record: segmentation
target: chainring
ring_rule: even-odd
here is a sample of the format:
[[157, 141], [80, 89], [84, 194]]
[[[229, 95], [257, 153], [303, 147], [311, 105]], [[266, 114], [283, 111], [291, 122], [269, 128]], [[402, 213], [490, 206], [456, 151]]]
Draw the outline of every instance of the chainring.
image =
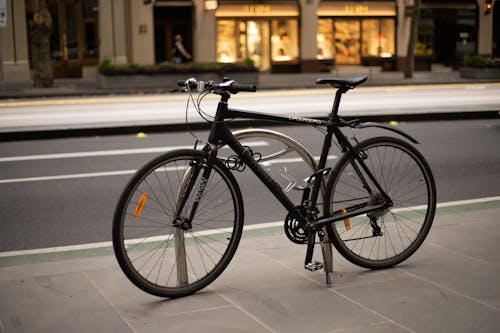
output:
[[285, 233], [288, 239], [297, 244], [307, 244], [308, 240], [307, 232], [303, 227], [300, 222], [294, 218], [289, 214], [288, 214], [285, 219], [284, 227]]

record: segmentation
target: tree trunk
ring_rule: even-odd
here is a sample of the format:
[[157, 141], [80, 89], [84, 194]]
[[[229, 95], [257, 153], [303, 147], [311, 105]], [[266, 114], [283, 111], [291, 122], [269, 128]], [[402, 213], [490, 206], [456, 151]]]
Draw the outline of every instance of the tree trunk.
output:
[[412, 15], [412, 19], [410, 29], [410, 34], [408, 44], [407, 55], [405, 63], [404, 74], [404, 78], [412, 78], [413, 76], [415, 57], [415, 50], [418, 34], [418, 27], [420, 15], [421, 0], [414, 0], [414, 3]]
[[29, 21], [29, 30], [31, 39], [31, 51], [33, 71], [33, 79], [34, 87], [53, 87], [53, 76], [50, 53], [50, 35], [52, 27], [52, 17], [47, 9], [45, 0], [39, 0], [34, 2], [34, 12], [33, 16]]

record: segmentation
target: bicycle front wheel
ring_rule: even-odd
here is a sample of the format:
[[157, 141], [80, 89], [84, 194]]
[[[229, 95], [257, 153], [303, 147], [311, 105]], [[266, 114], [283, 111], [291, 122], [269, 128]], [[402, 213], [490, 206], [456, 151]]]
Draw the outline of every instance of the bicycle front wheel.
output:
[[[385, 210], [381, 210], [337, 222], [328, 226], [334, 246], [348, 260], [357, 265], [371, 269], [379, 269], [391, 267], [403, 261], [413, 254], [423, 242], [432, 225], [436, 206], [436, 193], [434, 180], [430, 169], [424, 158], [413, 146], [402, 140], [390, 137], [375, 137], [362, 142], [355, 148], [378, 183], [393, 202], [393, 206]], [[368, 183], [368, 187], [372, 189], [370, 194], [359, 175], [360, 165], [347, 153], [337, 164], [327, 184], [325, 199], [325, 215], [330, 216], [337, 214], [341, 215], [366, 205], [375, 203], [382, 198], [364, 172], [363, 177]]]
[[[125, 189], [116, 208], [113, 224], [113, 243], [116, 257], [126, 276], [138, 287], [146, 292], [157, 296], [173, 298], [189, 295], [205, 287], [219, 276], [229, 263], [235, 252], [241, 237], [243, 222], [243, 205], [240, 190], [233, 176], [219, 160], [215, 161], [208, 180], [202, 179], [203, 172], [207, 166], [205, 154], [196, 150], [180, 150], [167, 153], [157, 158], [138, 170]], [[191, 221], [192, 208], [195, 201], [198, 206]]]

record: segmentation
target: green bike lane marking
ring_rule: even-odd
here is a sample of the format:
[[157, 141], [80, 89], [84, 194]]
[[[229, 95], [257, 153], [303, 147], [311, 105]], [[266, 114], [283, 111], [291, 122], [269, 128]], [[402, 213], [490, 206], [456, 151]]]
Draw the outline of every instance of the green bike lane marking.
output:
[[[73, 259], [78, 259], [99, 256], [113, 255], [113, 247], [111, 242], [103, 242], [99, 243], [94, 243], [70, 246], [57, 247], [29, 250], [25, 250], [5, 252], [0, 252], [0, 267], [16, 266], [17, 265], [41, 263]], [[460, 214], [465, 212], [469, 212], [496, 209], [500, 209], [500, 196], [491, 197], [467, 200], [456, 201], [437, 204], [436, 216]], [[283, 235], [283, 221], [278, 221], [244, 226], [242, 238], [246, 239], [258, 237], [265, 237]]]

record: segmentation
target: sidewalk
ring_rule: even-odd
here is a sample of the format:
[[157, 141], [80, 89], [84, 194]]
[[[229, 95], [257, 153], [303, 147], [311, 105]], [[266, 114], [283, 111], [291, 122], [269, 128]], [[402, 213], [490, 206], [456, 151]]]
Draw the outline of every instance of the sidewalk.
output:
[[[267, 332], [286, 333], [345, 332], [349, 333], [368, 332], [500, 332], [500, 245], [498, 241], [500, 234], [500, 196], [484, 201], [457, 202], [440, 207], [429, 235], [422, 247], [407, 261], [392, 269], [377, 271], [368, 271], [352, 265], [335, 253], [333, 287], [325, 288], [323, 272], [310, 273], [301, 267], [306, 247], [295, 245], [288, 241], [279, 228], [267, 228], [257, 236], [246, 231], [238, 250], [229, 267], [211, 286], [192, 296], [173, 300], [165, 300], [148, 295], [134, 287], [125, 277], [111, 254], [98, 256], [87, 254], [82, 259], [68, 252], [65, 259], [51, 261], [51, 253], [28, 257], [19, 254], [10, 258], [0, 257], [0, 332], [199, 332]], [[27, 265], [26, 260], [36, 261]]]
[[[358, 66], [339, 66], [330, 73], [295, 73], [277, 74], [261, 73], [257, 84], [259, 90], [280, 89], [318, 88], [315, 82], [317, 78], [333, 76], [344, 77], [362, 74], [368, 74], [368, 80], [362, 86], [403, 85], [439, 84], [490, 82], [496, 82], [500, 80], [477, 80], [460, 78], [459, 71], [452, 71], [448, 68], [436, 65], [432, 71], [415, 71], [412, 79], [405, 79], [402, 72], [394, 71], [381, 71], [380, 67]], [[53, 88], [32, 88], [32, 82], [11, 82], [7, 81], [4, 85], [0, 84], [0, 99], [34, 98], [45, 97], [109, 95], [138, 94], [149, 94], [168, 93], [174, 87], [126, 89], [102, 89], [97, 86], [96, 79], [56, 79]]]

